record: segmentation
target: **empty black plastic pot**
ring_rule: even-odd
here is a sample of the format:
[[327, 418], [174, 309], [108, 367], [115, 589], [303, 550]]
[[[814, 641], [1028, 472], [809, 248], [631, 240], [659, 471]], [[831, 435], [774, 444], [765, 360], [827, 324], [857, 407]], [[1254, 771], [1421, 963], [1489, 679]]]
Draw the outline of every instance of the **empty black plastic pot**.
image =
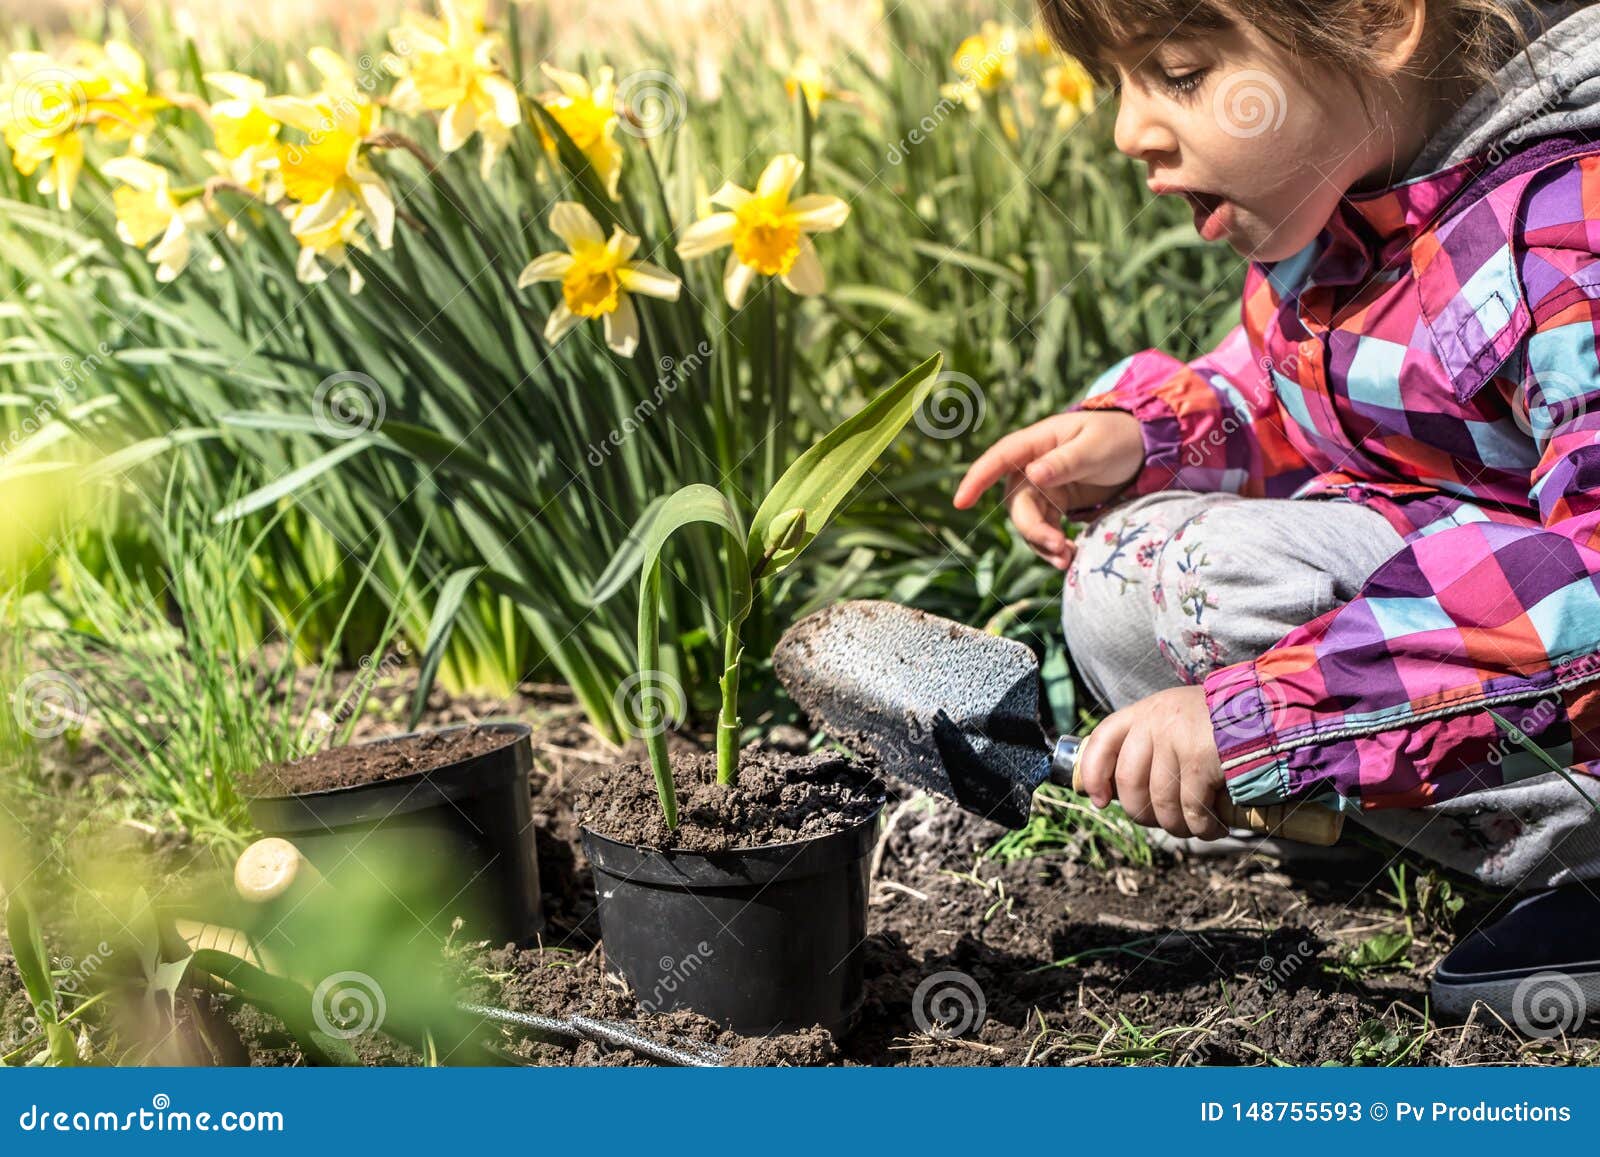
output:
[[666, 852], [620, 843], [584, 827], [581, 840], [594, 872], [601, 932], [608, 966], [622, 974], [646, 1011], [690, 1009], [748, 1036], [820, 1025], [840, 1036], [849, 1030], [863, 1003], [863, 944], [866, 934], [869, 856], [878, 836], [881, 807], [848, 829], [809, 840], [715, 853]]
[[[266, 834], [289, 839], [336, 888], [342, 875], [369, 886], [374, 865], [413, 865], [419, 870], [397, 872], [390, 885], [410, 912], [443, 934], [456, 914], [466, 919], [466, 933], [500, 942], [529, 940], [542, 926], [538, 873], [530, 809], [529, 775], [532, 763], [529, 726], [518, 723], [471, 725], [506, 737], [503, 746], [425, 771], [375, 782], [291, 795], [253, 797], [247, 801], [252, 821]], [[406, 742], [424, 733], [412, 733], [363, 745], [375, 747]], [[444, 728], [441, 735], [468, 728]]]

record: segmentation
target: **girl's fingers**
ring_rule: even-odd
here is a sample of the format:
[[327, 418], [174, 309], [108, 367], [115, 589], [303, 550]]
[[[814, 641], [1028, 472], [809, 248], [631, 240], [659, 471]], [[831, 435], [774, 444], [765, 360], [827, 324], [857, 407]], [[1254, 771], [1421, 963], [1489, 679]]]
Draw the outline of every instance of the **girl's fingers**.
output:
[[1150, 781], [1153, 744], [1148, 729], [1144, 727], [1132, 727], [1121, 743], [1117, 758], [1115, 780], [1117, 797], [1123, 808], [1135, 822], [1147, 826], [1152, 824], [1155, 817], [1151, 804]]
[[1114, 774], [1123, 737], [1127, 729], [1127, 720], [1119, 713], [1114, 713], [1105, 719], [1094, 729], [1081, 747], [1079, 767], [1081, 773], [1083, 793], [1099, 808], [1107, 807], [1114, 797]]
[[1039, 456], [1028, 465], [1026, 471], [1028, 480], [1038, 487], [1060, 486], [1086, 477], [1094, 466], [1094, 454], [1082, 439], [1072, 438]]
[[1069, 549], [1069, 541], [1060, 528], [1060, 516], [1046, 497], [1035, 488], [1024, 484], [1015, 484], [1008, 496], [1009, 513], [1015, 528], [1036, 554], [1049, 561]]
[[1192, 832], [1183, 803], [1181, 769], [1169, 745], [1161, 743], [1156, 745], [1151, 758], [1150, 783], [1151, 806], [1159, 826], [1173, 836], [1181, 838], [1189, 836]]
[[1216, 816], [1216, 798], [1211, 792], [1202, 776], [1188, 776], [1183, 782], [1181, 799], [1183, 812], [1189, 829], [1194, 836], [1204, 840], [1212, 840], [1227, 835], [1228, 829]]
[[1002, 437], [969, 467], [956, 489], [952, 502], [959, 510], [972, 507], [984, 491], [1008, 475], [1021, 473], [1029, 464], [1056, 444], [1059, 436], [1044, 423], [1039, 423]]

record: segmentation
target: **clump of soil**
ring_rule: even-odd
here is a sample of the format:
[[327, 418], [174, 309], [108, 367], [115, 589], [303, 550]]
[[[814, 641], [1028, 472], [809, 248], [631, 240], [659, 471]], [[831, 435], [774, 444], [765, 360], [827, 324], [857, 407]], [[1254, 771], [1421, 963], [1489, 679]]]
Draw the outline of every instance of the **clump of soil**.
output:
[[574, 804], [582, 825], [615, 841], [662, 850], [712, 852], [785, 843], [818, 837], [849, 828], [871, 817], [883, 802], [882, 788], [873, 777], [838, 756], [824, 753], [796, 756], [751, 745], [741, 753], [737, 784], [728, 787], [717, 783], [715, 757], [709, 753], [687, 753], [672, 759], [679, 809], [679, 827], [666, 827], [649, 763], [631, 763], [604, 769], [585, 780]]
[[[737, 1066], [782, 1066], [839, 1064], [844, 1057], [830, 1033], [820, 1028], [764, 1038], [748, 1038], [720, 1028], [714, 1021], [686, 1010], [661, 1013], [643, 1011], [618, 978], [606, 974], [599, 949], [582, 956], [557, 949], [520, 950], [509, 947], [489, 953], [485, 965], [492, 973], [510, 976], [498, 998], [505, 1007], [520, 1011], [577, 1015], [622, 1022], [654, 1039], [693, 1050], [699, 1044], [726, 1050], [721, 1063]], [[653, 1064], [628, 1050], [609, 1048], [589, 1042], [574, 1042], [567, 1047], [519, 1038], [512, 1028], [506, 1050], [517, 1058], [542, 1064], [624, 1066]]]
[[432, 770], [497, 750], [516, 741], [517, 735], [488, 727], [472, 727], [444, 732], [434, 731], [406, 740], [373, 745], [359, 744], [331, 748], [292, 762], [266, 765], [240, 783], [240, 791], [249, 796], [295, 795], [385, 781]]

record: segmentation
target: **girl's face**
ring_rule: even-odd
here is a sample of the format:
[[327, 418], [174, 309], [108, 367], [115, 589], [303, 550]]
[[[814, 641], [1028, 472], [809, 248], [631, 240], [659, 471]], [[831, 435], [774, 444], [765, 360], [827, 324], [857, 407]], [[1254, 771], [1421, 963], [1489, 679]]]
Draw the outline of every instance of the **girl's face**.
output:
[[1347, 191], [1365, 184], [1382, 187], [1401, 173], [1424, 141], [1421, 117], [1401, 111], [1406, 93], [1381, 83], [1370, 85], [1365, 104], [1352, 79], [1329, 70], [1312, 73], [1256, 30], [1236, 25], [1220, 31], [1182, 37], [1139, 37], [1120, 48], [1111, 58], [1121, 85], [1114, 141], [1120, 151], [1148, 165], [1148, 185], [1154, 193], [1185, 197], [1193, 209], [1197, 231], [1208, 241], [1224, 240], [1241, 256], [1264, 262], [1283, 260], [1313, 241]]

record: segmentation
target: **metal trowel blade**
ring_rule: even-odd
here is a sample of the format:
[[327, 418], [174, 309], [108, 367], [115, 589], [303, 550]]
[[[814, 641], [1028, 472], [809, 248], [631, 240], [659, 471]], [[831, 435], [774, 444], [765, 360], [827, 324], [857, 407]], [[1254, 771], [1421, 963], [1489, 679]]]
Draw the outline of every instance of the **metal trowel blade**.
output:
[[1049, 777], [1050, 763], [1039, 712], [1037, 660], [1027, 646], [894, 603], [862, 600], [837, 604], [802, 619], [784, 635], [774, 653], [776, 675], [816, 725], [884, 773], [955, 801], [962, 808], [1014, 829], [1026, 824], [1034, 790]]

